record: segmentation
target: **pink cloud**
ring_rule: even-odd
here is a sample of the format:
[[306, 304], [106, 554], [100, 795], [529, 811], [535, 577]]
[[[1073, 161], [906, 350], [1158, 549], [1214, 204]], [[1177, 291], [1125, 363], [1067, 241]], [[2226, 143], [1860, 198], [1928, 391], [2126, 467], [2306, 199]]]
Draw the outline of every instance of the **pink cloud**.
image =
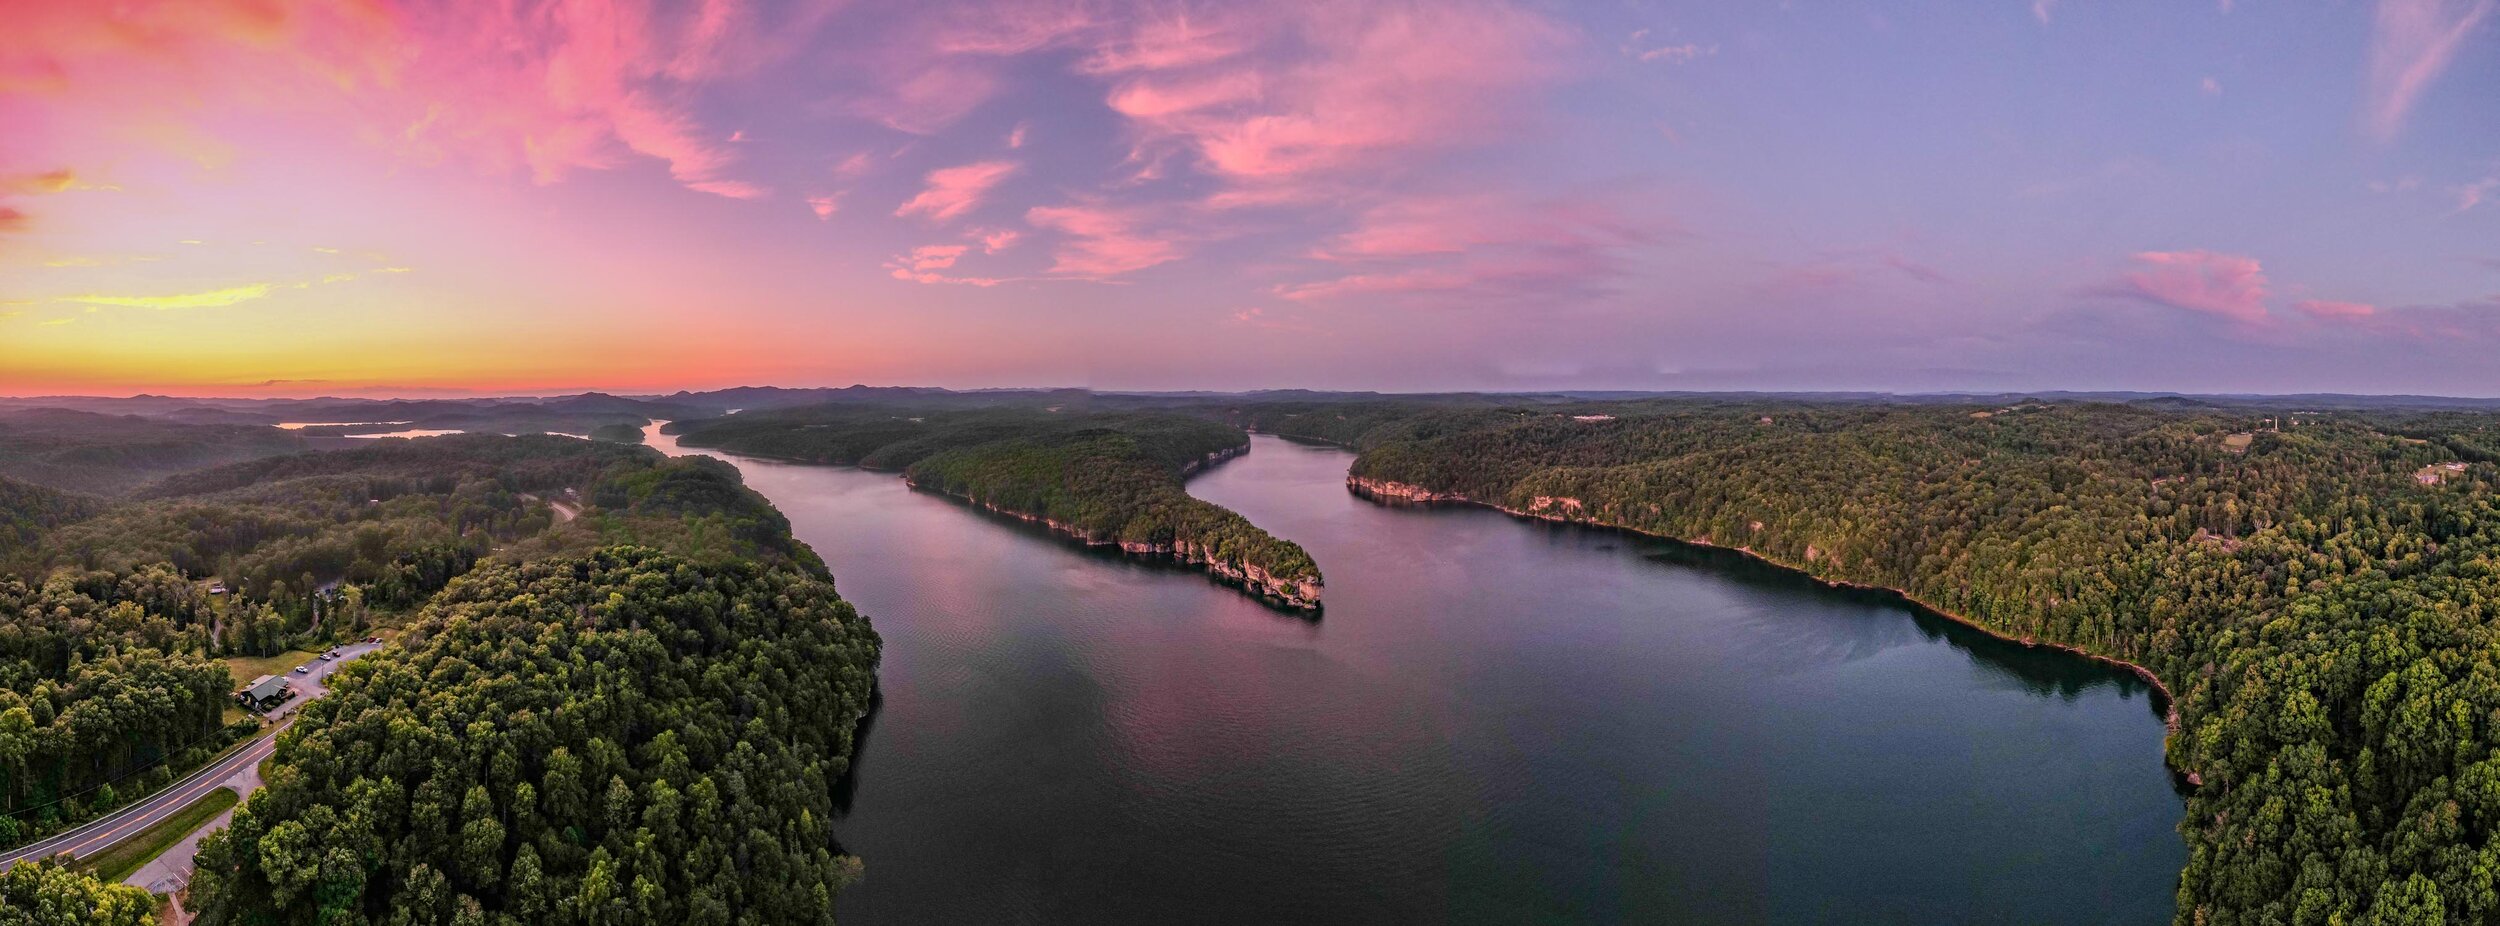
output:
[[933, 285], [967, 285], [986, 288], [996, 286], [1008, 280], [984, 277], [954, 276], [941, 272], [953, 268], [969, 249], [968, 245], [954, 244], [923, 245], [887, 261], [884, 265], [894, 279]]
[[[23, 89], [54, 95], [63, 106], [111, 108], [127, 124], [153, 125], [167, 139], [199, 139], [187, 126], [204, 99], [240, 99], [347, 123], [362, 137], [423, 162], [460, 158], [496, 170], [526, 170], [539, 182], [552, 184], [574, 170], [612, 168], [642, 156], [664, 162], [676, 182], [710, 192], [741, 189], [727, 173], [736, 160], [722, 133], [699, 124], [690, 100], [705, 86], [785, 57], [810, 35], [827, 11], [822, 3], [802, 3], [767, 15], [739, 0], [663, 4], [639, 0], [526, 0], [496, 4], [293, 3], [268, 0], [133, 0], [108, 4], [5, 2], [0, 8], [0, 91]], [[19, 87], [13, 75], [35, 75], [35, 83]]]
[[2500, 174], [2455, 187], [2452, 191], [2457, 202], [2453, 213], [2463, 213], [2474, 209], [2481, 205], [2496, 191], [2500, 191]]
[[1062, 236], [1049, 272], [1055, 275], [1099, 279], [1125, 274], [1175, 260], [1180, 256], [1180, 248], [1170, 237], [1145, 234], [1141, 229], [1141, 218], [1136, 211], [1090, 204], [1032, 208], [1026, 214], [1027, 221], [1038, 228], [1055, 231]]
[[1658, 239], [1657, 223], [1635, 223], [1604, 203], [1582, 199], [1522, 200], [1494, 193], [1396, 199], [1366, 210], [1349, 230], [1322, 243], [1309, 256], [1328, 263], [1368, 265], [1338, 278], [1275, 286], [1276, 295], [1300, 302], [1364, 295], [1463, 293], [1477, 299], [1513, 299], [1539, 292], [1555, 298], [1594, 295], [1621, 274], [1619, 251]]
[[1020, 165], [1011, 161], [984, 161], [931, 171], [925, 178], [926, 186], [917, 196], [899, 206], [894, 214], [899, 217], [920, 216], [939, 222], [950, 220], [976, 208], [991, 189], [1018, 170]]
[[1212, 107], [1257, 99], [1261, 93], [1260, 75], [1244, 71], [1158, 82], [1133, 82], [1115, 89], [1106, 102], [1113, 110], [1133, 119], [1150, 121], [1167, 120]]
[[2295, 304], [2294, 308], [2305, 315], [2317, 320], [2347, 320], [2368, 318], [2378, 313], [2377, 307], [2366, 303], [2321, 300], [2305, 300]]
[[1420, 9], [1386, 4], [1353, 4], [1275, 12], [1207, 27], [1163, 24], [1100, 48], [1084, 67], [1091, 73], [1124, 75], [1107, 100], [1148, 138], [1180, 145], [1194, 153], [1206, 170], [1238, 182], [1284, 183], [1309, 175], [1380, 163], [1398, 152], [1444, 146], [1486, 136], [1506, 123], [1521, 92], [1561, 74], [1560, 54], [1573, 40], [1567, 29], [1531, 11], [1497, 3], [1467, 3]]
[[1592, 201], [1563, 199], [1524, 202], [1492, 193], [1459, 196], [1411, 197], [1388, 202], [1363, 212], [1352, 229], [1328, 241], [1311, 255], [1320, 259], [1342, 261], [1458, 254], [1491, 245], [1586, 250], [1647, 241], [1654, 236], [1604, 205]]
[[816, 216], [821, 219], [829, 219], [839, 211], [841, 193], [823, 193], [809, 196], [806, 201]]
[[969, 248], [964, 245], [927, 245], [915, 248], [901, 261], [911, 269], [922, 271], [950, 268]]
[[2500, 0], [2378, 0], [2368, 56], [2369, 98], [2364, 120], [2371, 134], [2384, 141], [2396, 136], [2423, 93], [2446, 71], [2470, 34], [2500, 5]]
[[1279, 297], [1296, 301], [1319, 301], [1360, 295], [1437, 292], [1466, 289], [1481, 281], [1476, 275], [1462, 270], [1442, 269], [1423, 269], [1381, 274], [1358, 274], [1310, 283], [1278, 286], [1275, 291]]
[[972, 238], [979, 240], [984, 254], [996, 254], [1011, 247], [1021, 239], [1021, 233], [1012, 229], [974, 229], [967, 233]]
[[941, 131], [989, 100], [998, 90], [998, 82], [988, 65], [941, 60], [925, 65], [901, 81], [884, 85], [849, 105], [851, 112], [901, 132], [926, 136]]
[[2144, 252], [2134, 255], [2134, 260], [2145, 269], [2123, 275], [2119, 281], [2093, 289], [2098, 294], [2130, 297], [2184, 310], [2216, 315], [2249, 325], [2267, 320], [2268, 281], [2257, 258], [2198, 250], [2170, 252]]
[[1325, 301], [1361, 296], [1433, 297], [1444, 301], [1456, 299], [1472, 305], [1496, 302], [1543, 301], [1585, 297], [1602, 290], [1601, 283], [1619, 273], [1608, 256], [1593, 252], [1505, 251], [1478, 255], [1444, 264], [1393, 271], [1361, 273], [1307, 283], [1278, 285], [1272, 290], [1279, 297], [1299, 302]]
[[1136, 24], [1128, 35], [1104, 43], [1078, 65], [1081, 72], [1092, 74], [1117, 74], [1142, 71], [1165, 71], [1211, 64], [1248, 51], [1268, 30], [1270, 26], [1239, 17], [1224, 18], [1219, 15], [1180, 16], [1148, 19]]
[[703, 180], [701, 181], [690, 181], [683, 184], [689, 189], [734, 199], [749, 200], [761, 199], [769, 195], [769, 191], [755, 184], [733, 180]]
[[1051, 0], [1028, 0], [1024, 2], [961, 4], [930, 22], [929, 47], [940, 54], [1007, 56], [1024, 54], [1066, 44], [1097, 28], [1100, 22], [1089, 4]]

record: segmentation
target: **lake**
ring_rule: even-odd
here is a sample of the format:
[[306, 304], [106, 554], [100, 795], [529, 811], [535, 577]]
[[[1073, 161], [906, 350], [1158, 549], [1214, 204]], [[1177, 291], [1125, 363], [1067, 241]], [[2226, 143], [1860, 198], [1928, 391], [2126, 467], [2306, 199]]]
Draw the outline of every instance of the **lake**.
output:
[[1325, 616], [1314, 620], [1275, 611], [1193, 572], [1094, 552], [904, 486], [894, 474], [737, 459], [749, 483], [782, 509], [885, 638], [881, 705], [869, 720], [837, 833], [867, 869], [839, 910], [845, 924], [1502, 923], [2167, 923], [2185, 847], [2174, 829], [2183, 807], [2161, 762], [2162, 716], [2151, 689], [2127, 672], [2066, 654], [2011, 645], [1879, 596], [1841, 591], [1723, 552], [1461, 508], [1386, 507], [1352, 497], [1342, 485], [1353, 454], [1257, 436], [1253, 452], [1194, 479], [1189, 490], [1308, 548], [1327, 576]]

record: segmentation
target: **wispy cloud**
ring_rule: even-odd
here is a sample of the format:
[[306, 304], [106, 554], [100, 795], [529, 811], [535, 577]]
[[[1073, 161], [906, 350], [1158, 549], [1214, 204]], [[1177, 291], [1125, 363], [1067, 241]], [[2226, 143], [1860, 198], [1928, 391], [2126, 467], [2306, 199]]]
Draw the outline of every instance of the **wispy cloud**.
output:
[[[156, 126], [168, 148], [198, 148], [216, 141], [171, 118], [205, 86], [248, 86], [287, 96], [306, 106], [336, 105], [323, 116], [350, 122], [366, 139], [426, 162], [457, 158], [555, 183], [573, 170], [611, 168], [641, 157], [664, 162], [674, 180], [688, 185], [724, 183], [736, 157], [723, 132], [703, 126], [694, 103], [703, 88], [790, 55], [830, 12], [820, 3], [771, 8], [736, 0], [667, 4], [597, 0], [521, 0], [492, 4], [304, 4], [204, 0], [166, 3], [10, 5], [11, 26], [60, 79], [29, 87], [6, 87], [12, 74], [0, 74], [0, 89], [23, 89], [120, 107], [134, 124]], [[169, 85], [196, 92], [164, 94]]]
[[2493, 175], [2451, 189], [2456, 201], [2453, 213], [2463, 213], [2474, 209], [2483, 204], [2496, 192], [2500, 192], [2500, 175]]
[[37, 173], [0, 176], [0, 193], [26, 195], [35, 195], [55, 193], [81, 188], [76, 173], [68, 168]]
[[931, 135], [955, 123], [992, 97], [1000, 84], [988, 65], [939, 61], [922, 63], [917, 71], [899, 81], [879, 85], [866, 95], [851, 101], [847, 108], [853, 114], [901, 132], [917, 135]]
[[740, 180], [696, 180], [683, 183], [688, 189], [733, 199], [748, 200], [761, 199], [769, 195], [769, 191], [758, 185]]
[[1719, 50], [1718, 45], [1704, 45], [1692, 42], [1672, 44], [1657, 44], [1648, 39], [1651, 30], [1643, 29], [1633, 32], [1619, 48], [1624, 56], [1643, 62], [1662, 62], [1674, 64], [1688, 63], [1697, 59], [1716, 55]]
[[131, 296], [94, 294], [63, 297], [57, 301], [104, 306], [131, 307], [164, 310], [228, 306], [265, 297], [270, 293], [273, 285], [262, 283], [200, 292], [152, 296]]
[[1606, 289], [1621, 272], [1620, 250], [1658, 240], [1662, 220], [1632, 221], [1602, 202], [1584, 199], [1524, 200], [1493, 194], [1395, 199], [1365, 211], [1349, 230], [1320, 244], [1309, 256], [1326, 263], [1368, 265], [1339, 277], [1277, 286], [1272, 291], [1283, 298], [1304, 302], [1351, 296], [1465, 291], [1480, 298], [1509, 298], [1539, 290], [1558, 298], [1582, 297]]
[[999, 285], [1008, 281], [1000, 278], [949, 275], [945, 271], [954, 267], [970, 248], [960, 244], [923, 245], [887, 261], [884, 266], [893, 278], [917, 283], [937, 285], [966, 285], [985, 288]]
[[919, 194], [896, 209], [894, 215], [899, 217], [920, 216], [939, 222], [950, 220], [975, 209], [992, 188], [1019, 170], [1017, 162], [997, 160], [979, 162], [932, 171], [925, 178], [926, 186]]
[[1013, 229], [995, 229], [978, 228], [967, 231], [967, 236], [980, 241], [983, 254], [996, 254], [1011, 247], [1021, 239], [1021, 233]]
[[1094, 204], [1036, 207], [1027, 211], [1026, 220], [1035, 227], [1060, 233], [1061, 241], [1054, 254], [1053, 274], [1086, 278], [1109, 278], [1176, 260], [1182, 255], [1179, 247], [1169, 235], [1149, 235], [1142, 230], [1142, 217], [1137, 211]]
[[2371, 134], [2384, 142], [2400, 133], [2409, 115], [2427, 89], [2445, 73], [2471, 34], [2500, 6], [2500, 0], [2378, 0], [2368, 55], [2369, 98], [2364, 123]]
[[1571, 31], [1532, 11], [1498, 3], [1452, 3], [1425, 10], [1390, 4], [1346, 4], [1320, 8], [1244, 7], [1221, 22], [1152, 23], [1103, 45], [1087, 63], [1093, 73], [1119, 76], [1107, 99], [1153, 143], [1175, 144], [1191, 152], [1207, 171], [1237, 183], [1286, 184], [1311, 175], [1374, 164], [1401, 152], [1444, 146], [1503, 127], [1521, 93], [1562, 73], [1561, 52], [1575, 41]]
[[2366, 318], [2377, 314], [2377, 307], [2368, 303], [2322, 300], [2305, 300], [2294, 304], [2294, 308], [2302, 314], [2314, 319], [2327, 320], [2345, 320]]

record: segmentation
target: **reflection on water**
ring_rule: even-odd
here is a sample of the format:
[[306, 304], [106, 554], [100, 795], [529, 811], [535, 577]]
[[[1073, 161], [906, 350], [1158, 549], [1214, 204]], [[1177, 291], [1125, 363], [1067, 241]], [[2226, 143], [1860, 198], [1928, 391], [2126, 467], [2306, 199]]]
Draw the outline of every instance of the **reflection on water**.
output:
[[418, 438], [461, 434], [466, 432], [459, 429], [424, 429], [420, 428], [378, 433], [354, 434], [340, 434], [336, 436], [360, 439], [399, 438]]
[[413, 423], [408, 421], [377, 421], [375, 422], [280, 422], [276, 427], [287, 430], [299, 430], [307, 428], [349, 427], [392, 426], [406, 425]]
[[856, 765], [840, 839], [868, 868], [840, 911], [846, 923], [2164, 923], [2185, 849], [2172, 829], [2182, 809], [2159, 758], [2162, 729], [2152, 693], [2128, 672], [2065, 654], [2006, 643], [1879, 596], [1837, 591], [1748, 560], [1630, 535], [1528, 522], [1477, 509], [1381, 508], [1343, 491], [1347, 454], [1259, 437], [1253, 453], [1198, 478], [1190, 489], [1308, 547], [1328, 575], [1328, 614], [1317, 623], [1279, 614], [1192, 573], [1095, 554], [906, 489], [894, 475], [738, 459], [750, 483], [784, 511], [887, 640], [880, 705]]

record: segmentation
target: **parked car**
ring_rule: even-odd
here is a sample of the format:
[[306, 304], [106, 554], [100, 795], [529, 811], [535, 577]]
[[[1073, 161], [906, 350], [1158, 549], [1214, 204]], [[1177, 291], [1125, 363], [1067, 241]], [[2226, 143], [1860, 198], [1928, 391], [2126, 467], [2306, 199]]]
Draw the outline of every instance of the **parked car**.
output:
[[376, 644], [382, 641], [378, 635], [376, 636], [369, 636], [362, 642], [369, 644]]

